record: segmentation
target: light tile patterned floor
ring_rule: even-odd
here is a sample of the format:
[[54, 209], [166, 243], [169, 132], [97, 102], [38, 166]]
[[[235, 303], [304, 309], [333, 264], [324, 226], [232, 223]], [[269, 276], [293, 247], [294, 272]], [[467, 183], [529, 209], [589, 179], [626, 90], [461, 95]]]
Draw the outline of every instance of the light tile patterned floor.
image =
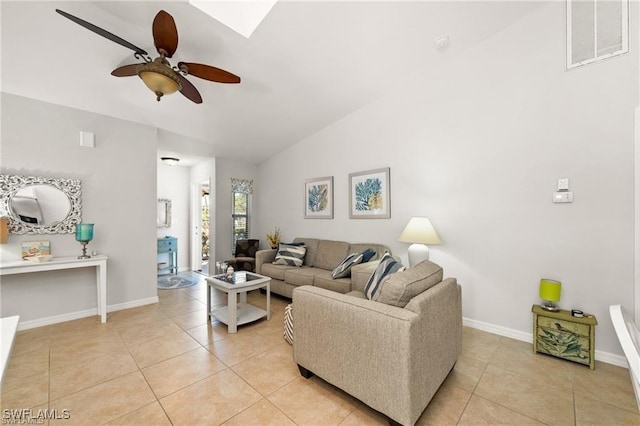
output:
[[[2, 388], [2, 409], [69, 410], [70, 419], [52, 420], [43, 424], [82, 425], [114, 424], [118, 425], [384, 425], [387, 419], [357, 400], [316, 377], [306, 380], [301, 377], [292, 358], [292, 349], [281, 337], [286, 299], [272, 297], [272, 319], [240, 327], [238, 334], [228, 335], [224, 325], [217, 322], [208, 323], [206, 316], [206, 284], [202, 281], [194, 287], [175, 290], [159, 290], [159, 304], [110, 313], [106, 325], [94, 317], [19, 332]], [[418, 425], [613, 425], [617, 424], [640, 425], [640, 417], [626, 369], [598, 362], [594, 371], [579, 365], [532, 353], [532, 345], [465, 327], [463, 337], [463, 353], [455, 368], [418, 421]], [[249, 295], [250, 302], [264, 307], [264, 296], [256, 291]], [[218, 293], [214, 299], [216, 305], [226, 305], [226, 296]]]

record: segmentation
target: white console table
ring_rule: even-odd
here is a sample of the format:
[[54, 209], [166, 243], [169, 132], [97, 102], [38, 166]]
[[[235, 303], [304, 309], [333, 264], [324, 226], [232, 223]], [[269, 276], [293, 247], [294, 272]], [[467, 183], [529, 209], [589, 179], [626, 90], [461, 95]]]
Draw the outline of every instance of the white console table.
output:
[[19, 316], [11, 316], [13, 317], [0, 318], [0, 382], [2, 382], [6, 368], [8, 364], [17, 330], [19, 320]]
[[55, 257], [46, 262], [34, 262], [23, 260], [4, 262], [0, 262], [0, 275], [7, 275], [68, 269], [90, 267], [96, 267], [97, 303], [98, 314], [101, 316], [101, 322], [105, 323], [107, 318], [106, 299], [107, 273], [107, 261], [108, 257], [103, 255], [97, 255], [87, 259], [78, 259], [75, 257]]

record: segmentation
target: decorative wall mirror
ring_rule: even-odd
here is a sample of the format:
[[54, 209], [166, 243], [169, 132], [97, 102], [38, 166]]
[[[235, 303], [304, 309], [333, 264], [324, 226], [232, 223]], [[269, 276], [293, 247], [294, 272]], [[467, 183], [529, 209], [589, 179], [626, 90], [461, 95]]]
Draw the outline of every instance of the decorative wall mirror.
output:
[[158, 199], [157, 220], [157, 226], [160, 228], [167, 228], [171, 226], [171, 200], [167, 199]]
[[0, 216], [8, 217], [8, 230], [10, 234], [47, 234], [70, 233], [75, 232], [75, 225], [81, 222], [81, 181], [76, 179], [66, 179], [0, 174]]

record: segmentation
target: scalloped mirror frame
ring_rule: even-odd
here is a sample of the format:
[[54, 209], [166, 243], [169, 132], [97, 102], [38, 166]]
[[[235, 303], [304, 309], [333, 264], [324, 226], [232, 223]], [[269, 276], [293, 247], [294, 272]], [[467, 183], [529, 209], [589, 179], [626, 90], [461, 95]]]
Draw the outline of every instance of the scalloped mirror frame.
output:
[[[76, 224], [81, 222], [81, 181], [77, 179], [54, 178], [5, 174], [0, 174], [0, 216], [4, 216], [8, 218], [8, 228], [9, 234], [55, 234], [74, 233]], [[29, 185], [48, 185], [61, 191], [68, 198], [70, 206], [68, 214], [63, 220], [46, 225], [40, 225], [22, 222], [17, 216], [11, 207], [12, 199], [18, 191]]]
[[171, 221], [172, 207], [170, 199], [158, 199], [158, 207], [157, 228], [167, 228], [171, 227]]

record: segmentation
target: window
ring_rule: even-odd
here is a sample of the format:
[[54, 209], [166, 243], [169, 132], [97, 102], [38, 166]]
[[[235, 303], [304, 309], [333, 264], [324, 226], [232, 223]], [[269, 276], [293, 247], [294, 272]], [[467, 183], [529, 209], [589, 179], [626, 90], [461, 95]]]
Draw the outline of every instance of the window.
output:
[[628, 18], [629, 0], [567, 0], [567, 69], [573, 68], [629, 52], [629, 22]]
[[232, 215], [233, 237], [233, 247], [232, 251], [235, 251], [236, 243], [238, 239], [246, 239], [249, 235], [249, 217], [248, 213], [249, 195], [245, 193], [233, 192], [233, 211]]
[[250, 235], [249, 223], [250, 225], [250, 198], [252, 191], [252, 181], [250, 180], [238, 179], [232, 178], [232, 252], [235, 256], [235, 250], [237, 239], [248, 239]]

